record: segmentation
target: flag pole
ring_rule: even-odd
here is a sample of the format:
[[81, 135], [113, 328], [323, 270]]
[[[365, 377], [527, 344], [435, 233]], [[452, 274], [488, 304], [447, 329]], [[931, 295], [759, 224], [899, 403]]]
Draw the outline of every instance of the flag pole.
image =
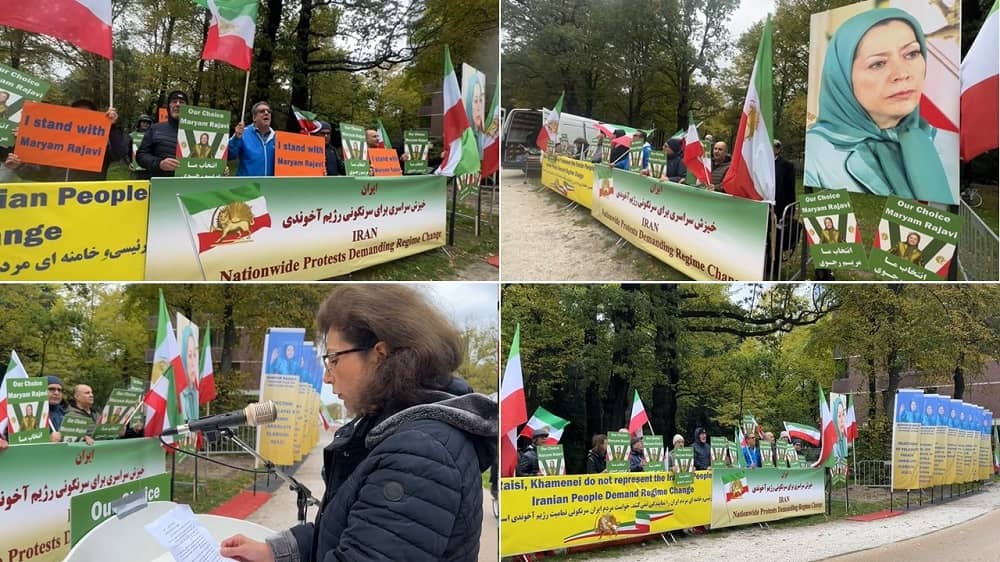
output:
[[242, 123], [245, 115], [248, 94], [249, 80], [249, 75], [250, 71], [246, 70], [245, 85], [241, 112], [239, 118], [239, 122]]
[[189, 232], [189, 239], [192, 245], [201, 274], [204, 281], [207, 281], [207, 277], [203, 268], [202, 262], [201, 262], [199, 249], [195, 243], [194, 240], [196, 236], [191, 229], [189, 215], [180, 198], [180, 193], [175, 194], [183, 217], [187, 228]]
[[113, 59], [109, 59], [109, 108], [114, 108], [113, 95]]

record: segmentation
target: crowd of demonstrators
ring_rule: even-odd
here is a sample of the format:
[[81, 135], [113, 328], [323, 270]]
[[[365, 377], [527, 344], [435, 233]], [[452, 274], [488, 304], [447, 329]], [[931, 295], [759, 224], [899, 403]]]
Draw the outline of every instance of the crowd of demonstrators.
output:
[[[22, 162], [16, 151], [7, 153], [4, 166], [23, 179], [43, 182], [66, 181], [101, 181], [106, 180], [109, 167], [112, 162], [127, 159], [130, 155], [131, 140], [118, 123], [118, 113], [114, 107], [107, 109], [105, 113], [110, 122], [110, 129], [102, 167], [100, 171], [79, 170], [26, 163]], [[70, 104], [72, 108], [94, 111], [98, 111], [97, 105], [93, 101], [86, 99], [79, 99]]]
[[[65, 398], [63, 382], [59, 376], [53, 375], [47, 375], [48, 411], [48, 427], [50, 434], [49, 442], [58, 443], [64, 440], [61, 430], [65, 418], [70, 415], [85, 418], [94, 424], [83, 438], [87, 445], [94, 445], [93, 432], [100, 419], [100, 412], [94, 406], [95, 400], [93, 390], [89, 385], [82, 383], [75, 384], [70, 399]], [[144, 424], [141, 416], [135, 416], [119, 431], [119, 437], [124, 438], [144, 437]], [[0, 451], [7, 449], [10, 444], [4, 435], [0, 433]], [[24, 429], [35, 429], [29, 424], [25, 424]], [[32, 411], [28, 410], [26, 415], [32, 415]]]

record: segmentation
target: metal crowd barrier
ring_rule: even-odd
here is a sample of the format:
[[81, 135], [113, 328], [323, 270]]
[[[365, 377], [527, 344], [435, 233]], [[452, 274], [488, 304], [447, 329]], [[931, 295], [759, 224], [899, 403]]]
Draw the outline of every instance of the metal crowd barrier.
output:
[[979, 280], [984, 281], [997, 280], [998, 270], [998, 255], [1000, 255], [1000, 239], [970, 207], [965, 201], [961, 199], [959, 207], [959, 214], [963, 219], [963, 225], [959, 237], [960, 242], [957, 250], [958, 256], [959, 274], [962, 280]]

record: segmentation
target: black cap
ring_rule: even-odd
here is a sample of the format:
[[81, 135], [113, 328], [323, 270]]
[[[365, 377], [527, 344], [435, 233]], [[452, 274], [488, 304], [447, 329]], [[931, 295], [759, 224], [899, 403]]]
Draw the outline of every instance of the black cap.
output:
[[185, 92], [179, 90], [175, 90], [170, 92], [167, 98], [167, 105], [174, 99], [179, 99], [186, 103], [188, 102], [188, 98]]
[[631, 438], [631, 445], [633, 445], [644, 440], [642, 436], [636, 436]]
[[149, 115], [143, 114], [138, 118], [138, 122], [141, 122], [146, 121], [151, 123], [154, 121], [153, 120]]
[[61, 386], [63, 384], [60, 378], [56, 376], [52, 375], [49, 375], [47, 384], [50, 385], [57, 384]]
[[540, 437], [548, 437], [549, 433], [548, 426], [540, 429], [533, 431], [532, 438], [533, 440]]
[[318, 130], [317, 132], [327, 131], [331, 131], [332, 133], [332, 127], [330, 123], [325, 121], [319, 121], [320, 125]]

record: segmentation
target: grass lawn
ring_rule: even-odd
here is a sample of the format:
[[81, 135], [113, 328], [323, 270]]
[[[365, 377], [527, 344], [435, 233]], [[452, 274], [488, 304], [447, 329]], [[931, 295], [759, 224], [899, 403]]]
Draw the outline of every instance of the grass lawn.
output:
[[[253, 474], [220, 466], [204, 461], [199, 461], [198, 501], [193, 501], [193, 460], [189, 458], [177, 463], [173, 498], [173, 502], [190, 504], [194, 513], [205, 513], [224, 503], [242, 491], [249, 488], [253, 481]], [[248, 468], [253, 467], [253, 459], [248, 455], [217, 455], [212, 458], [231, 464]], [[168, 459], [167, 464], [169, 473], [170, 460]]]

